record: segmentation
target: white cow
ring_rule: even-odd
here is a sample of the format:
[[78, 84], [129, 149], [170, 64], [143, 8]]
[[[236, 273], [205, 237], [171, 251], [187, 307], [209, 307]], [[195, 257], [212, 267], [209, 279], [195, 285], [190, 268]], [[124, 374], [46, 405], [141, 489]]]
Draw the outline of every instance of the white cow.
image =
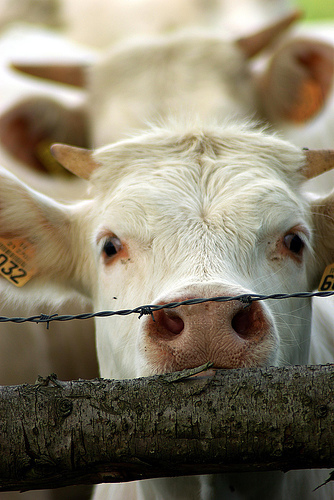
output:
[[[30, 301], [43, 295], [57, 300], [73, 290], [91, 300], [95, 310], [132, 308], [146, 303], [161, 304], [195, 297], [232, 296], [242, 293], [288, 293], [315, 289], [326, 263], [333, 261], [333, 195], [315, 202], [309, 201], [300, 193], [304, 180], [330, 168], [320, 153], [306, 152], [274, 136], [240, 123], [202, 126], [202, 121], [190, 116], [91, 152], [60, 145], [52, 148], [56, 158], [68, 168], [90, 182], [91, 198], [72, 204], [60, 203], [31, 189], [5, 170], [1, 170], [0, 201], [1, 236], [12, 235], [25, 239], [34, 253], [31, 263], [36, 274], [19, 292], [11, 287], [8, 292], [22, 301]], [[246, 309], [240, 302], [200, 304], [161, 311], [138, 321], [136, 316], [105, 318], [96, 321], [97, 346], [101, 375], [105, 377], [128, 378], [167, 372], [200, 365], [210, 360], [219, 368], [304, 364], [309, 361], [311, 314], [311, 301], [290, 299], [285, 301], [254, 302]], [[97, 486], [95, 499], [170, 499], [257, 498], [274, 500], [334, 498], [332, 485], [328, 485], [312, 493], [324, 477], [322, 473], [294, 472], [288, 474], [270, 473], [222, 475], [210, 477], [150, 480], [133, 484]], [[319, 352], [317, 363], [323, 362]]]
[[[244, 50], [245, 45], [238, 41], [233, 43], [213, 35], [175, 35], [158, 38], [142, 44], [138, 47], [136, 43], [130, 43], [115, 49], [90, 72], [91, 103], [93, 130], [96, 144], [100, 145], [105, 141], [122, 137], [132, 128], [141, 127], [144, 121], [166, 116], [173, 109], [180, 107], [180, 101], [189, 112], [195, 108], [202, 117], [214, 114], [215, 116], [238, 112], [242, 117], [251, 112], [259, 114], [258, 102], [262, 94], [258, 89], [258, 79], [250, 72]], [[316, 73], [311, 65], [306, 73], [302, 73], [301, 84], [315, 74], [321, 87], [323, 73]], [[311, 46], [312, 51], [316, 49], [324, 60], [330, 60], [332, 52], [327, 57], [328, 48], [313, 42]], [[274, 93], [268, 106], [275, 105], [280, 95], [280, 87], [275, 80]], [[279, 53], [276, 60], [286, 59], [291, 53], [291, 49]], [[289, 89], [294, 103], [298, 98], [297, 86]], [[22, 108], [18, 107], [11, 111], [6, 118], [16, 118], [17, 114]], [[292, 64], [292, 76], [299, 73], [299, 65]], [[34, 114], [26, 105], [26, 116], [33, 118]], [[146, 62], [152, 59], [156, 62], [153, 68]], [[221, 72], [221, 68], [229, 68], [226, 73]], [[211, 63], [207, 56], [208, 52], [212, 58]], [[217, 46], [217, 51], [212, 51], [213, 46]], [[125, 497], [130, 496], [126, 488]], [[158, 106], [153, 106], [157, 98]], [[240, 80], [240, 85], [235, 85]]]

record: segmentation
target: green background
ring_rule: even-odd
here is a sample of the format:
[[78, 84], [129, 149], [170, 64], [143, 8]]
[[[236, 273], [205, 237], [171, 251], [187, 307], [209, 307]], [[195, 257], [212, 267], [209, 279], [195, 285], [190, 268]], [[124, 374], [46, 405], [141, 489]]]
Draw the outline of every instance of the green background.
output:
[[319, 19], [327, 19], [334, 18], [334, 0], [297, 0], [296, 4], [299, 6], [304, 13], [304, 20]]

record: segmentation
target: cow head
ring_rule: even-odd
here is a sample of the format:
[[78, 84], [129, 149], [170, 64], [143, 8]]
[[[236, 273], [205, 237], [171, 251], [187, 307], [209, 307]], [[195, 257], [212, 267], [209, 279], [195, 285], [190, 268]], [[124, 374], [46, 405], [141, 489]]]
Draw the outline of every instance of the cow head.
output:
[[[32, 261], [36, 273], [20, 292], [20, 297], [46, 296], [46, 285], [51, 295], [61, 296], [66, 291], [73, 290], [89, 297], [95, 310], [130, 309], [146, 304], [160, 305], [190, 299], [244, 294], [306, 291], [315, 288], [324, 266], [333, 259], [332, 219], [333, 197], [312, 204], [302, 197], [300, 190], [304, 179], [322, 171], [322, 155], [306, 153], [274, 136], [238, 124], [208, 127], [179, 122], [100, 149], [93, 153], [59, 145], [52, 148], [56, 158], [72, 171], [89, 180], [91, 185], [89, 199], [69, 205], [58, 203], [31, 190], [3, 170], [0, 187], [1, 238], [19, 237], [29, 241], [34, 253]], [[235, 301], [223, 303], [209, 302], [160, 310], [139, 320], [135, 315], [96, 319], [98, 353], [102, 377], [130, 377], [186, 368], [210, 361], [217, 367], [226, 368], [303, 363], [307, 362], [310, 337], [310, 303], [306, 300], [291, 299], [283, 301], [254, 302], [248, 305]]]

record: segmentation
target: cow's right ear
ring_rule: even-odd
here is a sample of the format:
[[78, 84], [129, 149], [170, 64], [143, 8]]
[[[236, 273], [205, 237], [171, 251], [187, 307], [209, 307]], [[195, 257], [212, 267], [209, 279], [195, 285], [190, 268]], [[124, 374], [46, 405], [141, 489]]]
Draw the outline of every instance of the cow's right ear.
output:
[[[78, 220], [79, 216], [89, 221], [92, 201], [88, 200], [68, 205], [56, 201], [30, 188], [5, 169], [0, 168], [0, 279], [3, 289], [4, 283], [8, 284], [6, 289], [10, 295], [17, 297], [17, 287], [21, 286], [23, 295], [26, 290], [28, 297], [44, 300], [46, 290], [52, 290], [51, 299], [66, 298], [66, 293], [79, 293], [89, 298], [89, 287], [91, 272], [90, 267], [89, 250], [83, 243], [85, 231], [84, 224], [79, 227]], [[29, 280], [26, 284], [24, 280], [28, 275]], [[84, 274], [79, 270], [83, 268]]]
[[295, 39], [280, 48], [273, 56], [264, 72], [259, 76], [258, 83], [260, 101], [264, 115], [271, 123], [280, 122], [286, 122], [302, 124], [316, 116], [323, 108], [332, 90], [334, 77], [334, 47], [319, 41], [308, 39]]
[[29, 168], [52, 175], [66, 175], [66, 171], [55, 161], [50, 153], [50, 144], [57, 142], [65, 142], [80, 147], [88, 147], [89, 139], [86, 111], [83, 106], [74, 108], [68, 107], [48, 97], [31, 97], [17, 104], [5, 112], [0, 118], [0, 144], [11, 156]]
[[64, 144], [55, 144], [51, 146], [51, 153], [56, 160], [66, 169], [78, 177], [89, 180], [93, 172], [99, 168], [100, 166], [93, 157], [93, 151], [87, 149], [74, 147]]

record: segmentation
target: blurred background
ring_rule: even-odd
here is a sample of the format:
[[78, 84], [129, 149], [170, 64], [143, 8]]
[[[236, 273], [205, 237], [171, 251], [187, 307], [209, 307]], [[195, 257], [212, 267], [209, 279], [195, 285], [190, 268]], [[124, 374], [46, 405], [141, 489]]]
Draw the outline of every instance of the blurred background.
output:
[[314, 20], [329, 19], [334, 18], [334, 2], [326, 0], [299, 0], [296, 4], [300, 6], [305, 13], [305, 20]]

